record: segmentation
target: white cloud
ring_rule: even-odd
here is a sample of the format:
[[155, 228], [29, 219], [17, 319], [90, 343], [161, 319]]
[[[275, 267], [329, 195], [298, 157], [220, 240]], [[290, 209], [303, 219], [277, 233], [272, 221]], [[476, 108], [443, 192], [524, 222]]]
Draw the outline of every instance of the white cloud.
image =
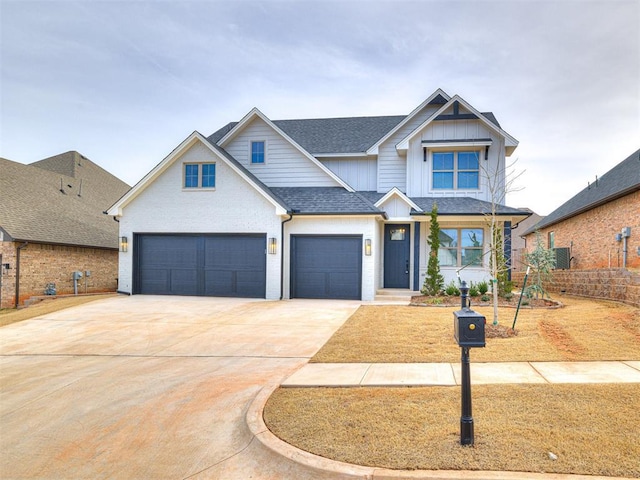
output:
[[527, 206], [544, 215], [640, 147], [640, 45], [636, 31], [640, 20], [640, 5], [636, 0], [540, 1], [306, 1], [204, 1], [30, 2], [2, 1], [0, 155], [25, 163], [75, 148], [129, 183], [134, 183], [194, 129], [209, 134], [256, 106], [273, 119], [396, 114], [408, 113], [437, 87], [461, 96], [482, 111], [493, 111], [504, 128], [521, 142], [515, 153], [526, 189], [508, 197], [510, 205]]

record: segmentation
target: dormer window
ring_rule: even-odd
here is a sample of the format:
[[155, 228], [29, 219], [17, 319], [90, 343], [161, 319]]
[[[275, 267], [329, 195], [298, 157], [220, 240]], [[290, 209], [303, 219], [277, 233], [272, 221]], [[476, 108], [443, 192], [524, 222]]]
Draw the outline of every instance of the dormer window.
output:
[[265, 164], [265, 141], [251, 141], [251, 164]]
[[451, 151], [449, 152], [433, 152], [432, 183], [434, 189], [460, 190], [479, 189], [479, 165], [480, 151]]

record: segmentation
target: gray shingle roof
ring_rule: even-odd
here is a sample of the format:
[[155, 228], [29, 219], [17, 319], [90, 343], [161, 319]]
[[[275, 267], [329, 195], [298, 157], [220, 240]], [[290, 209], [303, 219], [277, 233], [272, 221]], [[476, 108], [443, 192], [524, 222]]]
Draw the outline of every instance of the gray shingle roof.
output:
[[[128, 185], [76, 152], [69, 152], [27, 165], [0, 158], [0, 227], [15, 240], [109, 248], [118, 248], [118, 223], [102, 213], [129, 189]], [[65, 193], [60, 192], [61, 184]]]
[[287, 204], [289, 210], [302, 214], [382, 214], [383, 212], [377, 208], [369, 201], [357, 192], [350, 192], [341, 187], [271, 187], [271, 190]]
[[[413, 202], [426, 212], [431, 212], [434, 203], [438, 204], [438, 215], [487, 215], [491, 213], [491, 202], [481, 200], [470, 197], [420, 197], [418, 198], [410, 198]], [[496, 214], [500, 216], [517, 216], [521, 215], [528, 216], [532, 213], [527, 210], [522, 210], [498, 204], [496, 206]]]
[[640, 148], [596, 181], [591, 184], [558, 208], [542, 219], [539, 223], [522, 234], [526, 235], [538, 229], [544, 228], [623, 196], [640, 189]]
[[[403, 120], [407, 116], [402, 115], [398, 116], [385, 116], [286, 120], [276, 120], [272, 122], [277, 126], [308, 152], [314, 155], [346, 153], [363, 153]], [[233, 122], [226, 125], [208, 137], [209, 142], [217, 143], [239, 122]], [[500, 126], [492, 112], [485, 112], [484, 116], [498, 127]]]
[[[289, 208], [300, 210], [300, 213], [321, 214], [337, 214], [356, 213], [360, 214], [375, 213], [380, 214], [384, 212], [373, 205], [386, 194], [372, 191], [363, 191], [351, 193], [340, 187], [272, 187], [271, 190], [284, 200]], [[434, 202], [438, 205], [438, 215], [488, 215], [491, 211], [491, 203], [469, 197], [423, 197], [410, 199], [426, 212], [430, 212]], [[497, 205], [497, 214], [504, 216], [529, 216], [532, 212], [501, 205]], [[414, 215], [419, 213], [413, 210]]]

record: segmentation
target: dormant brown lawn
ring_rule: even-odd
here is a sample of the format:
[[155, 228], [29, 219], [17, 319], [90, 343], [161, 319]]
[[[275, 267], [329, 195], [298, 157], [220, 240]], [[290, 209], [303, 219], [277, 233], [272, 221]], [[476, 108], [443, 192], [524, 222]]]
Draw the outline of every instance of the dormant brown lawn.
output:
[[47, 299], [25, 308], [15, 309], [4, 309], [0, 310], [0, 327], [39, 316], [57, 311], [74, 306], [105, 298], [107, 296], [116, 294], [102, 294], [98, 295], [87, 295], [68, 297], [62, 297]]
[[[472, 388], [475, 429], [475, 446], [459, 446], [460, 387], [378, 388], [279, 388], [267, 403], [264, 414], [265, 421], [273, 433], [295, 446], [325, 457], [356, 464], [396, 469], [500, 470], [640, 477], [640, 384], [562, 385], [477, 385]], [[563, 309], [522, 309], [516, 324], [517, 335], [509, 338], [489, 338], [486, 348], [472, 349], [471, 362], [640, 360], [640, 309], [619, 303], [562, 297]], [[453, 339], [453, 308], [427, 307], [362, 306], [311, 360], [317, 362], [459, 362], [460, 350]], [[515, 309], [500, 309], [500, 323], [511, 326]], [[492, 308], [477, 308], [488, 320], [492, 322]]]

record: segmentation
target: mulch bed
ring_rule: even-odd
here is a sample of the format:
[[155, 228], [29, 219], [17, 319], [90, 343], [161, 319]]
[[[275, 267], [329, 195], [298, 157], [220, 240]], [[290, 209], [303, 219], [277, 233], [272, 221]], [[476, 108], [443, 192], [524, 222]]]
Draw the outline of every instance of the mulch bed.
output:
[[[449, 296], [445, 295], [439, 296], [428, 296], [421, 295], [417, 296], [412, 296], [410, 306], [448, 307], [461, 306], [461, 300], [459, 296]], [[520, 308], [560, 308], [563, 306], [560, 302], [548, 299], [539, 298], [537, 299], [524, 297], [520, 303]], [[517, 308], [520, 295], [515, 295], [509, 299], [499, 297], [499, 307], [510, 307]], [[470, 297], [471, 308], [476, 307], [484, 307], [493, 305], [492, 300], [483, 303], [480, 297]]]

